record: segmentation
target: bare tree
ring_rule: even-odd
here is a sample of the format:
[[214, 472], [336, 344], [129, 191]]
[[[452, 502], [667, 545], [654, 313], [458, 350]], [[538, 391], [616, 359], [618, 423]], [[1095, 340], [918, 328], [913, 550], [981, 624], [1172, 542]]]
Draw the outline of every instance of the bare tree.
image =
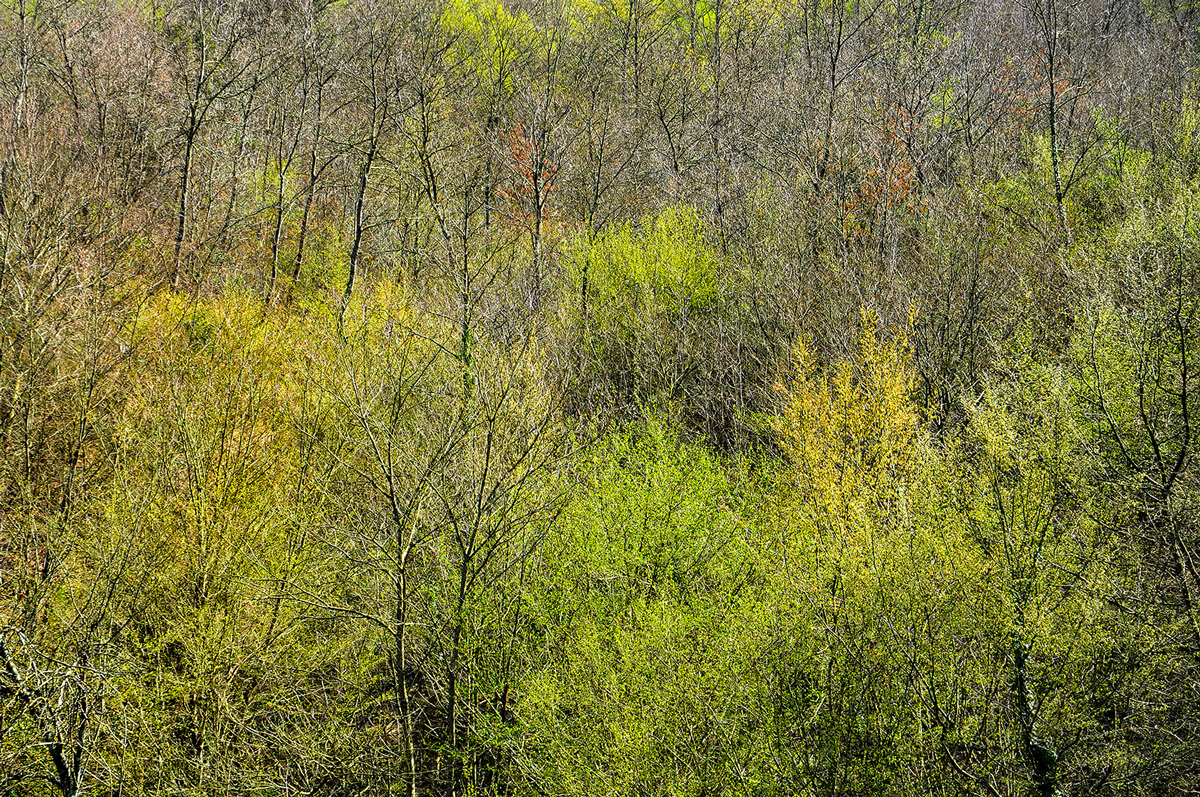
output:
[[178, 134], [181, 148], [171, 267], [169, 277], [172, 287], [178, 291], [182, 284], [181, 264], [184, 258], [196, 171], [196, 162], [202, 142], [202, 136], [222, 104], [250, 90], [255, 82], [248, 81], [263, 56], [253, 45], [253, 38], [261, 21], [255, 18], [251, 7], [228, 0], [186, 0], [179, 4], [156, 8], [153, 15], [160, 22], [161, 45], [170, 61], [176, 89]]

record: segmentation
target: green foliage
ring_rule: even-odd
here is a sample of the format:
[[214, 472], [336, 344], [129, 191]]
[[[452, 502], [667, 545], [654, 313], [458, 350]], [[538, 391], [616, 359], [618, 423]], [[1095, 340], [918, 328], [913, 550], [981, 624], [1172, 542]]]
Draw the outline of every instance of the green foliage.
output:
[[643, 221], [640, 227], [628, 225], [590, 240], [580, 240], [566, 255], [569, 291], [562, 308], [563, 331], [557, 376], [569, 411], [627, 419], [637, 418], [646, 410], [676, 410], [689, 428], [722, 445], [744, 437], [746, 419], [735, 414], [749, 381], [756, 389], [766, 375], [753, 372], [762, 362], [740, 359], [734, 352], [762, 347], [762, 339], [733, 320], [744, 309], [742, 292], [754, 289], [725, 266], [709, 239], [712, 233], [694, 208], [674, 207]]
[[705, 239], [705, 227], [696, 208], [676, 205], [656, 216], [644, 218], [639, 227], [627, 225], [591, 240], [582, 239], [567, 256], [573, 283], [585, 308], [589, 302], [606, 308], [604, 312], [644, 312], [656, 315], [711, 309], [720, 297], [720, 271], [718, 259]]
[[770, 568], [778, 582], [780, 634], [787, 640], [773, 674], [771, 701], [778, 707], [771, 733], [781, 756], [789, 744], [802, 748], [777, 774], [793, 787], [829, 793], [883, 793], [918, 791], [932, 787], [916, 761], [930, 753], [920, 740], [946, 723], [942, 698], [947, 689], [960, 688], [974, 654], [965, 640], [978, 638], [983, 564], [964, 524], [962, 482], [953, 452], [939, 452], [918, 425], [906, 341], [902, 335], [880, 344], [872, 324], [865, 322], [858, 357], [822, 373], [807, 350], [798, 348], [793, 376], [779, 388], [784, 403], [775, 430], [789, 465], [782, 475]]
[[441, 25], [463, 56], [469, 61], [479, 77], [503, 95], [513, 92], [513, 62], [534, 41], [540, 38], [540, 33], [524, 11], [518, 10], [514, 13], [499, 0], [447, 0], [441, 19]]
[[[123, 730], [137, 742], [125, 741], [119, 765], [124, 776], [147, 787], [155, 778], [151, 761], [174, 760], [174, 789], [205, 794], [208, 784], [234, 779], [248, 787], [269, 780], [270, 759], [261, 743], [285, 735], [281, 712], [294, 712], [292, 723], [327, 699], [321, 685], [292, 686], [333, 663], [345, 651], [344, 642], [325, 644], [319, 629], [300, 619], [299, 605], [281, 596], [280, 588], [298, 568], [320, 565], [305, 544], [319, 497], [305, 478], [311, 449], [293, 434], [289, 413], [304, 390], [293, 341], [305, 335], [298, 319], [264, 316], [260, 303], [233, 295], [217, 302], [194, 303], [175, 296], [147, 304], [129, 332], [133, 352], [121, 438], [120, 468], [112, 485], [110, 547], [129, 537], [141, 540], [144, 549], [128, 584], [148, 602], [137, 614], [125, 617], [131, 681], [121, 683], [123, 712], [148, 724]], [[246, 729], [254, 728], [261, 741], [250, 742]], [[156, 684], [153, 690], [138, 689], [138, 682]]]
[[719, 463], [702, 447], [682, 441], [662, 418], [656, 418], [604, 441], [582, 466], [576, 497], [566, 509], [560, 532], [543, 547], [541, 573], [530, 607], [544, 631], [536, 660], [544, 661], [523, 685], [521, 770], [531, 787], [559, 794], [611, 793], [618, 794], [698, 794], [715, 789], [730, 793], [748, 793], [755, 781], [744, 765], [756, 754], [749, 730], [757, 684], [750, 669], [764, 642], [744, 526], [737, 513], [737, 499]]
[[956, 2], [620, 0], [239, 4], [0, 3], [0, 792], [26, 795], [788, 795], [1166, 795], [1196, 793], [1200, 782], [1200, 426], [1200, 123], [1187, 14], [1134, 13], [1104, 26], [1054, 3], [1032, 3], [992, 24]]
[[[1191, 666], [1200, 644], [1200, 582], [1191, 552], [1199, 540], [1195, 520], [1200, 494], [1195, 445], [1200, 407], [1196, 386], [1200, 336], [1200, 275], [1197, 270], [1196, 193], [1189, 180], [1168, 187], [1167, 201], [1160, 205], [1145, 203], [1112, 235], [1113, 244], [1090, 267], [1091, 284], [1074, 327], [1069, 364], [1080, 429], [1097, 489], [1097, 507], [1124, 550], [1123, 568], [1112, 575], [1110, 589], [1123, 606], [1135, 606], [1130, 619], [1141, 625], [1138, 649], [1157, 651], [1121, 661], [1129, 687], [1108, 689], [1117, 696], [1162, 692], [1165, 675]], [[1167, 738], [1195, 720], [1194, 711], [1169, 699], [1144, 712], [1131, 712], [1127, 722], [1143, 738]], [[1157, 754], [1167, 770], [1196, 754], [1192, 744], [1163, 744]], [[1144, 761], [1144, 749], [1129, 745], [1129, 760]]]
[[1190, 460], [1192, 429], [1198, 406], [1194, 385], [1198, 341], [1200, 337], [1200, 272], [1194, 264], [1200, 249], [1200, 230], [1196, 223], [1200, 197], [1194, 184], [1180, 183], [1165, 206], [1142, 204], [1113, 234], [1111, 246], [1098, 254], [1103, 258], [1091, 267], [1092, 293], [1077, 319], [1072, 351], [1078, 389], [1090, 414], [1091, 432], [1109, 447], [1102, 461], [1131, 477], [1145, 480], [1133, 492], [1145, 499], [1154, 492], [1164, 499], [1180, 477], [1186, 477]]
[[746, 557], [730, 485], [713, 453], [694, 443], [685, 443], [662, 417], [654, 417], [626, 432], [609, 437], [587, 463], [582, 477], [586, 486], [564, 512], [564, 530], [554, 544], [571, 568], [568, 584], [582, 592], [564, 598], [564, 609], [596, 599], [595, 611], [613, 612], [619, 617], [631, 603], [658, 598], [679, 598], [716, 591], [736, 584]]
[[[1019, 353], [1009, 362], [1010, 374], [971, 408], [970, 442], [977, 451], [971, 529], [987, 563], [987, 586], [998, 615], [989, 632], [994, 652], [1009, 651], [1001, 660], [1011, 671], [1010, 713], [1001, 727], [1015, 743], [1016, 761], [1037, 793], [1053, 793], [1067, 783], [1094, 778], [1094, 762], [1072, 753], [1073, 738], [1103, 738], [1104, 731], [1093, 714], [1096, 697], [1067, 673], [1086, 673], [1093, 656], [1108, 659], [1119, 652], [1123, 637], [1135, 630], [1106, 597], [1121, 554], [1105, 527], [1097, 521], [1089, 487], [1089, 463], [1081, 455], [1081, 438], [1069, 383], [1061, 368], [1042, 366]], [[1109, 767], [1125, 767], [1115, 746]]]

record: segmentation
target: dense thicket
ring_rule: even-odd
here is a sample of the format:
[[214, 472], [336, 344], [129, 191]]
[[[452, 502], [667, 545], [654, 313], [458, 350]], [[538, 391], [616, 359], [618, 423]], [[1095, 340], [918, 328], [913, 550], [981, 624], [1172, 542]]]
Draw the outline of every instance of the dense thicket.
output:
[[560, 3], [487, 0], [0, 0], [0, 793], [16, 795], [966, 795], [1187, 795], [1200, 789], [1200, 10], [1172, 0], [566, 0]]

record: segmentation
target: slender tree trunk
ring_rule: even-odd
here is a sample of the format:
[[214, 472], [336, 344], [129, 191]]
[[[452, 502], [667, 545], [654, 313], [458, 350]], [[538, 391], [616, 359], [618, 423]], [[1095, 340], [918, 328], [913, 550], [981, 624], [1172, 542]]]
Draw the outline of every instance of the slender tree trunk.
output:
[[1033, 779], [1038, 797], [1058, 797], [1061, 793], [1058, 788], [1057, 777], [1058, 753], [1050, 742], [1042, 739], [1036, 732], [1033, 699], [1028, 683], [1027, 654], [1024, 640], [1018, 638], [1014, 646], [1015, 675], [1014, 688], [1023, 747], [1033, 771]]
[[171, 278], [172, 288], [177, 291], [180, 289], [181, 275], [180, 270], [183, 244], [185, 236], [187, 210], [190, 188], [194, 146], [197, 133], [196, 114], [194, 108], [190, 116], [188, 128], [186, 132], [185, 150], [183, 168], [180, 185], [179, 201], [177, 208], [172, 273]]
[[1061, 231], [1069, 246], [1070, 240], [1070, 233], [1065, 215], [1064, 188], [1061, 175], [1061, 160], [1057, 113], [1057, 84], [1058, 80], [1057, 65], [1058, 41], [1059, 33], [1056, 0], [1047, 0], [1046, 6], [1039, 9], [1039, 13], [1045, 13], [1045, 17], [1042, 21], [1042, 30], [1046, 53], [1048, 88], [1047, 107], [1050, 156], [1054, 189], [1056, 216]]
[[401, 556], [397, 583], [396, 632], [397, 676], [402, 728], [404, 739], [408, 782], [407, 797], [418, 797], [418, 773], [411, 712], [411, 701], [408, 687], [407, 664], [407, 636], [408, 616], [407, 593], [407, 565], [409, 550], [406, 545]]
[[354, 214], [354, 234], [349, 261], [349, 272], [342, 299], [342, 308], [341, 312], [343, 316], [353, 291], [359, 266], [364, 228], [364, 215], [365, 199], [369, 183], [369, 173], [377, 153], [378, 141], [378, 133], [373, 133], [367, 154], [361, 167]]
[[321, 91], [319, 88], [316, 108], [317, 120], [313, 133], [313, 140], [309, 155], [308, 182], [297, 241], [297, 250], [291, 274], [291, 278], [285, 304], [290, 306], [294, 296], [294, 290], [300, 276], [318, 173], [317, 166], [317, 149], [321, 131]]

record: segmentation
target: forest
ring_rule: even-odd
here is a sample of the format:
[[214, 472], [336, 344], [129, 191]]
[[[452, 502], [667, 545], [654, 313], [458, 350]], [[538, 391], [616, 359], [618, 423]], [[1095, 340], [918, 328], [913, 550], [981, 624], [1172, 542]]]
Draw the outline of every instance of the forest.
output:
[[0, 0], [0, 795], [7, 797], [591, 796], [712, 797], [1196, 795], [1200, 790], [1200, 7], [1189, 0]]

